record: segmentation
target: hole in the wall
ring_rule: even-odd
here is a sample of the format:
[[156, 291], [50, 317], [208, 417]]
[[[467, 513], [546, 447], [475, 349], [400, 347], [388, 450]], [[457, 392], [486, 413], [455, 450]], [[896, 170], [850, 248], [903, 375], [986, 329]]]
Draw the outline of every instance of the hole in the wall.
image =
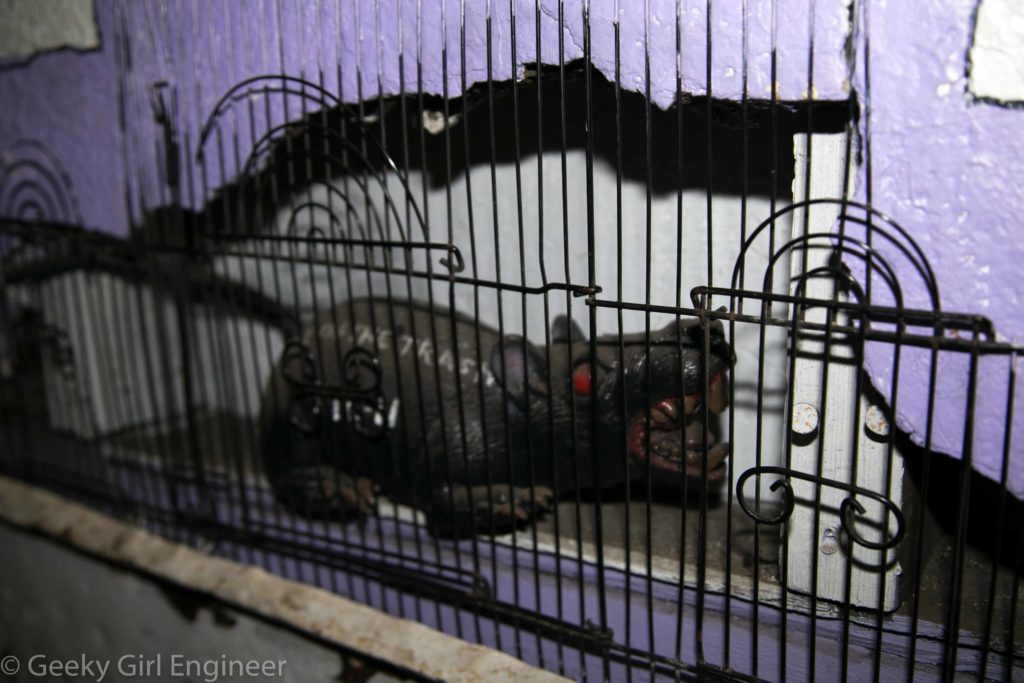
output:
[[100, 31], [93, 0], [85, 0], [75, 3], [65, 3], [58, 0], [38, 0], [34, 2], [6, 2], [0, 5], [0, 68], [23, 67], [38, 56], [57, 51], [68, 50], [84, 53], [99, 51], [102, 45]]
[[[585, 283], [587, 225], [585, 172], [587, 92], [578, 73], [560, 83], [555, 72], [544, 70], [537, 79], [495, 85], [492, 101], [485, 85], [448, 104], [448, 127], [444, 127], [444, 100], [429, 96], [399, 99], [371, 100], [361, 106], [309, 114], [312, 126], [276, 143], [261, 163], [257, 185], [275, 188], [274, 203], [264, 212], [277, 223], [260, 229], [280, 232], [313, 183], [344, 178], [344, 169], [327, 164], [302, 165], [303, 149], [322, 150], [326, 141], [317, 132], [343, 129], [343, 116], [359, 115], [362, 122], [345, 126], [376, 138], [401, 170], [409, 170], [408, 187], [390, 181], [388, 189], [400, 198], [405, 192], [417, 203], [431, 233], [444, 241], [453, 229], [453, 241], [468, 252], [467, 224], [475, 222], [480, 277], [497, 279], [496, 260], [502, 260], [501, 280], [538, 285], [537, 256], [546, 252], [551, 270], [560, 274], [566, 254], [560, 242], [568, 232], [573, 265], [565, 280]], [[597, 74], [591, 95], [595, 197], [595, 241], [610, 258], [599, 262], [596, 277], [606, 296], [644, 302], [645, 252], [648, 188], [650, 192], [653, 253], [651, 302], [677, 306], [677, 277], [683, 305], [688, 305], [689, 288], [713, 280], [725, 286], [741, 244], [743, 207], [748, 231], [766, 217], [773, 200], [779, 208], [791, 202], [795, 134], [812, 125], [818, 132], [844, 131], [851, 111], [850, 102], [768, 106], [692, 99], [669, 111], [647, 106], [643, 95], [621, 91], [617, 110], [615, 87]], [[551, 311], [539, 295], [502, 294], [505, 333], [524, 333], [540, 345], [553, 316], [566, 310], [562, 293], [550, 297]], [[781, 423], [785, 396], [781, 336], [769, 343], [769, 353], [778, 356], [778, 377], [765, 382], [760, 405], [755, 384], [739, 378], [735, 400], [738, 422], [753, 423], [759, 407], [771, 423]], [[660, 535], [653, 543], [667, 575], [679, 571], [680, 541], [680, 522], [679, 505], [697, 506], [700, 495], [654, 490]], [[470, 314], [478, 301], [484, 323], [497, 329], [497, 294], [486, 289], [474, 295], [467, 286], [456, 293], [455, 307]], [[737, 328], [746, 354], [740, 360], [748, 370], [756, 366], [757, 331], [750, 325]], [[615, 197], [622, 182], [621, 229], [628, 243], [622, 274], [615, 262], [618, 205]], [[780, 425], [766, 435], [763, 456], [771, 462], [778, 458]], [[619, 330], [615, 315], [601, 310], [597, 318], [598, 334], [614, 334]], [[625, 334], [643, 331], [644, 315], [626, 311], [622, 329]], [[607, 545], [623, 556], [625, 529], [611, 524]], [[735, 471], [742, 471], [753, 463], [754, 446], [742, 442]], [[613, 505], [625, 506], [625, 487], [619, 483], [606, 492]], [[301, 231], [319, 224], [310, 210], [288, 228]], [[219, 201], [245, 197], [246, 186], [238, 184], [221, 191]], [[541, 219], [560, 244], [534, 242]], [[562, 197], [563, 87], [564, 93], [566, 206]], [[366, 145], [369, 167], [382, 167], [378, 148]], [[713, 418], [710, 427], [716, 440], [728, 430], [723, 419]], [[562, 537], [573, 536], [575, 520], [571, 514], [560, 523]], [[575, 320], [586, 322], [587, 312], [581, 301], [570, 305]], [[724, 487], [715, 485], [713, 507], [723, 511]], [[296, 301], [327, 287], [300, 285]], [[650, 316], [651, 330], [662, 328], [672, 316]], [[708, 201], [711, 205], [714, 247], [707, 244]], [[435, 287], [435, 301], [448, 303], [446, 284]], [[643, 549], [643, 534], [633, 530], [634, 553]], [[709, 278], [704, 253], [713, 250], [714, 272]], [[779, 221], [779, 240], [788, 239], [789, 223]], [[754, 267], [751, 287], [760, 288], [762, 271]], [[501, 233], [502, 255], [494, 248], [494, 231]], [[472, 216], [465, 210], [470, 186], [473, 194]], [[526, 251], [526, 273], [520, 274], [520, 251]], [[491, 184], [492, 167], [499, 176], [496, 195]], [[752, 439], [752, 430], [738, 429], [740, 439]], [[540, 172], [545, 178], [543, 201], [538, 192]], [[382, 197], [371, 194], [371, 203], [384, 206]], [[549, 544], [555, 530], [542, 527]], [[528, 235], [522, 247], [517, 234], [521, 229]], [[623, 511], [615, 509], [608, 518], [620, 519]], [[685, 262], [677, 275], [676, 256]], [[680, 228], [677, 201], [683, 204]], [[516, 198], [517, 182], [526, 189]], [[648, 137], [652, 154], [648, 170]], [[425, 286], [416, 293], [425, 300]]]

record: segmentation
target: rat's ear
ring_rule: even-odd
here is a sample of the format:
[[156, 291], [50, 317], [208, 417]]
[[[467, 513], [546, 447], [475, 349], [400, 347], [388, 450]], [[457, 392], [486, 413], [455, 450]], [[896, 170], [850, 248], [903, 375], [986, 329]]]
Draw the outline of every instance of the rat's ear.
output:
[[579, 325], [574, 321], [570, 321], [566, 315], [562, 314], [555, 318], [552, 324], [551, 333], [551, 337], [552, 343], [569, 341], [574, 343], [586, 340], [585, 336]]
[[526, 400], [527, 384], [531, 395], [547, 395], [547, 375], [544, 358], [533, 344], [518, 335], [509, 335], [495, 343], [491, 353], [490, 368], [495, 378], [513, 400], [521, 404]]
[[[710, 354], [726, 367], [731, 367], [735, 364], [736, 358], [733, 348], [725, 339], [725, 330], [721, 320], [715, 320], [705, 323], [710, 329], [709, 339], [710, 343], [709, 348]], [[704, 344], [704, 329], [698, 320], [689, 326], [687, 330], [692, 346], [698, 349], [702, 349]], [[724, 306], [718, 311], [725, 311]]]

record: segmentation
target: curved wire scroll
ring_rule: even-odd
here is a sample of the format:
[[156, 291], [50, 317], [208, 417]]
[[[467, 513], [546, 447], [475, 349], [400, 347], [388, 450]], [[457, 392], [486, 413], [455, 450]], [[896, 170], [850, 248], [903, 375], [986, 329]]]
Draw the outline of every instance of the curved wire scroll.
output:
[[[221, 242], [220, 254], [275, 259], [296, 259], [295, 244], [307, 244], [305, 259], [310, 265], [339, 266], [387, 274], [464, 284], [520, 293], [538, 294], [556, 290], [570, 291], [574, 296], [594, 295], [602, 290], [598, 286], [553, 282], [532, 286], [465, 276], [466, 260], [458, 246], [445, 239], [431, 240], [429, 226], [410, 185], [408, 175], [391, 157], [381, 139], [369, 132], [364, 121], [335, 94], [310, 81], [286, 74], [253, 76], [234, 85], [219, 99], [204, 122], [199, 137], [195, 159], [205, 172], [208, 159], [220, 154], [220, 175], [225, 177], [220, 122], [243, 102], [249, 103], [250, 111], [237, 117], [254, 125], [251, 101], [258, 97], [297, 98], [303, 102], [303, 118], [274, 125], [266, 121], [266, 130], [252, 135], [250, 153], [242, 160], [235, 159], [238, 178], [236, 219], [244, 226], [264, 210], [278, 211], [276, 194], [302, 188], [301, 196], [290, 207], [288, 235], [219, 232], [215, 230], [206, 237]], [[444, 270], [436, 272], [428, 258], [426, 270], [412, 266], [413, 251], [445, 251], [438, 261]], [[271, 249], [256, 254], [240, 252], [236, 242], [240, 238], [262, 243], [287, 245], [284, 254]], [[303, 211], [324, 211], [330, 218], [297, 233], [296, 216]], [[353, 197], [321, 176], [337, 173], [362, 196]], [[283, 187], [276, 177], [263, 177], [283, 164], [305, 176], [296, 179], [290, 171]], [[313, 200], [311, 190], [319, 184], [327, 189], [326, 201]], [[328, 116], [340, 111], [342, 126], [328, 125]], [[342, 248], [345, 260], [327, 256], [329, 250]], [[303, 143], [312, 136], [324, 144], [304, 147]], [[370, 255], [374, 252], [383, 254], [383, 265]], [[353, 258], [354, 249], [363, 251], [362, 259]], [[380, 194], [380, 206], [369, 198]], [[391, 250], [399, 250], [399, 257], [393, 257]], [[267, 195], [276, 195], [268, 204]], [[404, 257], [404, 265], [395, 262]]]
[[380, 361], [374, 354], [360, 347], [351, 348], [343, 357], [341, 368], [341, 384], [333, 385], [324, 383], [316, 357], [306, 344], [296, 339], [287, 343], [282, 356], [282, 374], [289, 387], [289, 419], [294, 428], [306, 435], [314, 435], [319, 432], [327, 407], [335, 401], [342, 401], [346, 408], [346, 415], [355, 431], [367, 439], [380, 439], [387, 430], [386, 406], [381, 388], [382, 372]]
[[[931, 308], [937, 312], [941, 310], [941, 299], [935, 274], [923, 251], [907, 230], [890, 217], [869, 205], [847, 199], [831, 198], [817, 198], [793, 203], [776, 211], [759, 224], [748, 236], [735, 260], [730, 282], [730, 287], [735, 289], [748, 251], [767, 228], [774, 226], [777, 220], [799, 209], [807, 210], [816, 205], [838, 205], [841, 209], [836, 221], [841, 227], [851, 223], [863, 226], [869, 235], [877, 235], [892, 245], [911, 262], [921, 278], [929, 297]], [[895, 277], [895, 271], [884, 256], [868, 241], [855, 240], [844, 232], [817, 232], [794, 238], [776, 250], [765, 274], [765, 283], [771, 282], [771, 273], [778, 258], [787, 251], [806, 248], [810, 240], [829, 237], [843, 253], [859, 255], [866, 263], [880, 264], [893, 275], [893, 282], [886, 278], [897, 299], [901, 299], [899, 281]], [[851, 209], [862, 211], [864, 216], [851, 213]], [[851, 249], [848, 244], [853, 244], [857, 249]]]
[[[271, 126], [253, 142], [252, 149], [238, 171], [241, 183], [257, 185], [253, 197], [263, 196], [259, 178], [260, 160], [270, 154], [276, 162], [294, 164], [296, 168], [305, 168], [313, 158], [318, 167], [345, 170], [346, 182], [353, 183], [366, 198], [371, 195], [371, 186], [382, 194], [385, 203], [386, 221], [381, 216], [374, 202], [365, 201], [368, 224], [364, 227], [352, 200], [337, 188], [319, 178], [305, 178], [305, 185], [328, 185], [328, 203], [307, 201], [292, 209], [287, 237], [263, 237], [259, 239], [294, 243], [298, 239], [305, 240], [311, 252], [317, 242], [364, 249], [404, 249], [407, 262], [411, 249], [442, 250], [448, 252], [439, 263], [452, 274], [463, 272], [466, 264], [459, 249], [451, 243], [430, 242], [428, 226], [403, 172], [391, 157], [380, 140], [367, 132], [363, 123], [337, 96], [316, 83], [294, 76], [280, 74], [257, 76], [240, 81], [220, 98], [205, 121], [200, 133], [196, 161], [202, 165], [207, 155], [207, 147], [222, 118], [239, 102], [258, 96], [296, 97], [316, 108], [313, 115], [318, 111], [337, 110], [343, 113], [346, 126], [355, 130], [360, 145], [332, 126], [320, 125], [310, 117]], [[313, 226], [304, 237], [295, 236], [295, 216], [304, 209], [324, 209], [331, 217], [329, 229]], [[288, 137], [314, 135], [326, 141], [324, 148], [295, 150], [274, 145]], [[400, 204], [407, 208], [407, 215], [419, 228], [422, 238], [417, 240], [409, 233], [399, 209]], [[356, 240], [339, 228], [342, 221], [333, 210], [338, 209], [347, 225], [354, 221], [361, 236]], [[398, 180], [404, 197], [397, 202], [388, 185], [388, 176]], [[366, 153], [366, 144], [379, 159], [379, 167], [371, 163]], [[385, 222], [397, 231], [398, 240], [385, 233]], [[246, 215], [245, 206], [239, 206], [239, 215]], [[329, 204], [340, 199], [338, 207]], [[239, 196], [243, 202], [246, 195], [243, 191]], [[378, 235], [370, 235], [374, 227]]]
[[27, 221], [79, 225], [83, 222], [78, 202], [69, 175], [57, 156], [42, 142], [32, 139], [19, 139], [0, 152], [0, 215], [9, 218]]
[[[348, 107], [335, 95], [320, 85], [302, 78], [285, 74], [256, 76], [237, 83], [217, 102], [201, 129], [196, 157], [199, 164], [204, 161], [206, 143], [210, 138], [219, 118], [223, 116], [234, 102], [244, 100], [256, 95], [268, 95], [296, 96], [314, 103], [348, 111]], [[415, 214], [420, 225], [426, 230], [425, 222], [408, 186], [406, 178], [380, 141], [374, 136], [367, 134], [360, 120], [353, 114], [346, 117], [346, 124], [356, 127], [360, 134], [360, 139], [374, 146], [380, 155], [383, 162], [401, 181], [409, 199], [411, 209]], [[280, 129], [298, 124], [292, 122], [273, 127], [254, 145], [246, 166], [258, 155], [257, 150], [268, 142]], [[368, 161], [359, 149], [339, 136], [338, 141], [347, 143], [351, 148], [348, 152], [355, 154], [357, 159], [369, 168]], [[301, 125], [309, 126], [308, 122]]]
[[[778, 466], [759, 466], [747, 470], [739, 476], [736, 486], [736, 494], [740, 506], [747, 515], [759, 523], [770, 525], [778, 525], [786, 522], [793, 513], [795, 505], [795, 496], [789, 479], [799, 479], [821, 487], [826, 486], [846, 491], [851, 494], [840, 503], [840, 524], [852, 541], [866, 548], [876, 550], [888, 550], [894, 548], [902, 541], [905, 534], [905, 519], [900, 509], [894, 502], [877, 492], [858, 486]], [[854, 497], [859, 495], [872, 499], [885, 507], [888, 512], [892, 514], [896, 522], [896, 530], [894, 534], [882, 541], [872, 541], [863, 537], [856, 529], [854, 516], [866, 514], [866, 508]], [[772, 492], [782, 489], [783, 504], [780, 512], [774, 516], [768, 516], [752, 508], [743, 495], [743, 487], [750, 478], [774, 474], [785, 478], [778, 479], [768, 486]]]

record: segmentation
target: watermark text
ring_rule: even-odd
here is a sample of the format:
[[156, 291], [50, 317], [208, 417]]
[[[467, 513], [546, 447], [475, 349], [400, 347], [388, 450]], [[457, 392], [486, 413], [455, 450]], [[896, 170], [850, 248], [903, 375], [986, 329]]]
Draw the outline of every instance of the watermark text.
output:
[[13, 676], [21, 671], [28, 676], [50, 680], [80, 680], [101, 683], [106, 680], [121, 679], [157, 680], [186, 678], [205, 683], [216, 683], [221, 680], [236, 679], [281, 678], [288, 661], [283, 659], [238, 659], [223, 655], [204, 659], [181, 654], [151, 654], [131, 653], [112, 658], [91, 657], [85, 654], [70, 658], [62, 658], [39, 654], [23, 657], [9, 655], [0, 659], [0, 673]]

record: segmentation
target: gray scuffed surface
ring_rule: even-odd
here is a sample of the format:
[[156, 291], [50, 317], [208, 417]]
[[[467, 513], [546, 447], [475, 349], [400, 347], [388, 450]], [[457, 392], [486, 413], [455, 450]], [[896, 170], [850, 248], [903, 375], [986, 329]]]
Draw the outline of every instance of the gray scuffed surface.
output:
[[[153, 681], [173, 673], [172, 655], [180, 655], [199, 662], [230, 660], [268, 662], [281, 662], [280, 674], [255, 680], [332, 681], [343, 669], [342, 657], [337, 651], [290, 631], [210, 601], [194, 602], [185, 594], [163, 588], [152, 580], [83, 555], [55, 543], [0, 524], [0, 544], [4, 549], [4, 562], [0, 564], [0, 653], [17, 657], [22, 669], [20, 680], [28, 680], [29, 658], [45, 654], [45, 662], [77, 660], [84, 654], [89, 659], [109, 663], [104, 681], [129, 679], [136, 668], [149, 667], [148, 673], [155, 675], [157, 662], [163, 675], [139, 676]], [[369, 681], [379, 683], [401, 680], [379, 672]], [[237, 681], [251, 679], [227, 675], [216, 680]], [[189, 615], [186, 608], [199, 608]]]
[[37, 53], [68, 47], [78, 49], [97, 49], [100, 45], [100, 36], [95, 20], [92, 0], [0, 0], [0, 60], [28, 58]]
[[[561, 677], [529, 666], [501, 652], [461, 641], [417, 623], [396, 618], [328, 592], [270, 575], [262, 570], [211, 556], [166, 540], [23, 483], [0, 476], [0, 520], [60, 540], [77, 549], [141, 571], [283, 623], [353, 651], [430, 678], [455, 681], [565, 681]], [[57, 634], [73, 626], [57, 614]], [[289, 676], [285, 680], [325, 680], [317, 677]], [[189, 641], [191, 647], [200, 636], [196, 631]], [[109, 614], [112, 608], [109, 604], [98, 612]], [[254, 649], [257, 657], [268, 656]], [[10, 593], [3, 592], [5, 604]]]

